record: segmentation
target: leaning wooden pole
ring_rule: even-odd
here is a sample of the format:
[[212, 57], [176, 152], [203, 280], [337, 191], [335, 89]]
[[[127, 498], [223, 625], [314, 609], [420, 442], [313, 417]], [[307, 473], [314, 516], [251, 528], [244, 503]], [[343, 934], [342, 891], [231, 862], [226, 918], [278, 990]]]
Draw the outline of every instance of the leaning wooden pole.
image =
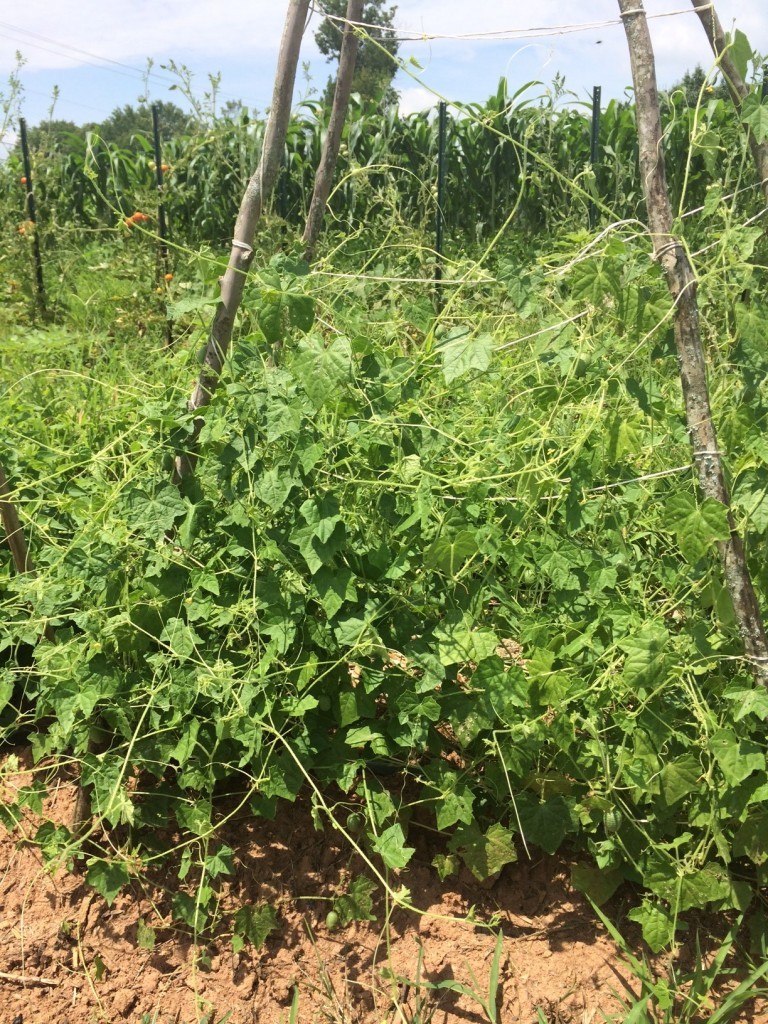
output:
[[309, 263], [313, 258], [320, 234], [340, 147], [344, 123], [346, 119], [358, 49], [358, 37], [355, 24], [362, 19], [363, 0], [348, 0], [334, 96], [326, 135], [319, 164], [316, 171], [314, 188], [302, 240], [304, 247], [304, 259]]
[[22, 574], [34, 571], [34, 565], [30, 556], [20, 521], [11, 497], [11, 493], [3, 467], [0, 464], [0, 519], [5, 531], [7, 544], [10, 549], [16, 573]]
[[710, 405], [704, 354], [699, 327], [696, 278], [683, 245], [672, 233], [673, 216], [667, 188], [662, 146], [662, 135], [653, 50], [642, 0], [618, 0], [629, 47], [635, 95], [641, 173], [655, 255], [663, 270], [675, 306], [674, 328], [688, 428], [693, 450], [693, 459], [702, 493], [724, 505], [728, 512], [730, 539], [718, 543], [726, 584], [732, 600], [746, 655], [759, 682], [768, 686], [768, 644], [758, 603], [746, 561], [743, 544], [736, 530]]
[[272, 101], [259, 165], [247, 185], [235, 225], [229, 262], [221, 281], [221, 294], [213, 319], [203, 363], [198, 380], [188, 404], [189, 411], [195, 415], [192, 432], [186, 442], [186, 450], [176, 456], [174, 478], [177, 483], [193, 473], [197, 459], [197, 443], [204, 419], [199, 414], [210, 402], [218, 385], [223, 364], [230, 346], [236, 317], [242, 298], [246, 278], [253, 259], [253, 240], [264, 202], [273, 189], [278, 176], [290, 117], [294, 85], [302, 37], [306, 23], [310, 0], [290, 0], [280, 48]]
[[[728, 89], [737, 112], [741, 111], [743, 100], [749, 95], [749, 90], [730, 52], [729, 44], [713, 3], [708, 0], [690, 0], [702, 24], [717, 62], [723, 73]], [[758, 142], [751, 128], [747, 127], [749, 146], [758, 172], [765, 201], [768, 206], [768, 142]]]
[[[28, 549], [22, 526], [13, 501], [11, 491], [2, 465], [0, 465], [0, 520], [5, 532], [6, 541], [10, 550], [15, 569], [18, 574], [35, 573], [35, 566]], [[43, 629], [43, 636], [50, 642], [54, 642], [54, 636], [51, 627], [46, 624]]]

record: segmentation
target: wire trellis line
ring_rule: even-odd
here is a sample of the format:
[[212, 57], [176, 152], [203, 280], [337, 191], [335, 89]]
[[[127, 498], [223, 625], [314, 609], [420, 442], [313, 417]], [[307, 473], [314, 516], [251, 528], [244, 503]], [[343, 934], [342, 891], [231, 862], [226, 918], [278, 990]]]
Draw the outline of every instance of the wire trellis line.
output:
[[[504, 29], [481, 32], [457, 33], [452, 34], [400, 29], [393, 33], [387, 33], [386, 38], [399, 42], [468, 41], [495, 41], [526, 40], [600, 30], [606, 28], [620, 27], [623, 23], [621, 18], [597, 21], [548, 26], [541, 26], [525, 29]], [[645, 15], [651, 20], [697, 13], [691, 8]], [[355, 21], [350, 23], [360, 29], [381, 31], [380, 25], [363, 21]], [[347, 23], [344, 17], [322, 12], [329, 20], [341, 25]], [[699, 10], [711, 9], [713, 5], [709, 4]]]

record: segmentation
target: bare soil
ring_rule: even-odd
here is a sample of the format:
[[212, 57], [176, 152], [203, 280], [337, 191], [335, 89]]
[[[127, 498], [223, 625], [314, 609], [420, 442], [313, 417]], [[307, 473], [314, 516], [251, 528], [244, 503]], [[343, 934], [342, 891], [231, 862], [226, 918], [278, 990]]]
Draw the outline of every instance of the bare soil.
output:
[[[247, 818], [227, 824], [223, 838], [235, 850], [237, 871], [222, 888], [219, 901], [220, 923], [204, 942], [172, 924], [170, 898], [179, 885], [173, 865], [144, 876], [109, 907], [76, 872], [50, 871], [36, 846], [0, 828], [0, 1024], [92, 1024], [99, 1021], [174, 1024], [228, 1021], [232, 1024], [308, 1024], [325, 1021], [353, 1024], [481, 1022], [489, 1019], [476, 999], [446, 989], [430, 990], [424, 985], [453, 979], [486, 994], [497, 940], [492, 932], [471, 922], [496, 920], [504, 935], [495, 1004], [499, 1023], [588, 1024], [623, 1015], [615, 993], [639, 986], [586, 900], [571, 887], [568, 857], [523, 856], [491, 883], [480, 884], [469, 874], [441, 882], [430, 865], [433, 854], [426, 834], [416, 839], [417, 853], [395, 881], [409, 888], [419, 912], [388, 908], [382, 897], [373, 908], [378, 918], [329, 933], [324, 921], [332, 899], [366, 866], [333, 830], [317, 831], [308, 802], [285, 806], [275, 821]], [[237, 955], [232, 951], [229, 917], [238, 906], [267, 901], [278, 910], [280, 925], [258, 952], [248, 945]], [[76, 795], [74, 782], [61, 779], [53, 789], [43, 809], [47, 820], [69, 822]], [[140, 948], [137, 939], [140, 918], [157, 931], [153, 949]], [[768, 1009], [755, 1001], [740, 1022], [768, 1023]], [[643, 947], [631, 925], [623, 920], [621, 927], [641, 956]], [[717, 935], [709, 935], [698, 932], [704, 948], [717, 949]], [[6, 787], [28, 783], [27, 775], [6, 776]], [[610, 906], [611, 917], [622, 919], [621, 897]], [[39, 822], [30, 816], [22, 831], [33, 835]]]

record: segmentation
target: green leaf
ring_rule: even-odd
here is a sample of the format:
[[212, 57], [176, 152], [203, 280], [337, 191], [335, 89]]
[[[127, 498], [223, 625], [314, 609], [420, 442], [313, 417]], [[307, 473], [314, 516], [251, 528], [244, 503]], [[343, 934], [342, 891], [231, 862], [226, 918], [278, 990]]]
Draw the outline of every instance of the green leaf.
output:
[[638, 634], [623, 641], [619, 645], [624, 651], [626, 655], [623, 672], [623, 677], [628, 686], [633, 688], [655, 684], [663, 677], [666, 667], [665, 649], [668, 641], [668, 631], [658, 624], [651, 623], [644, 626]]
[[13, 674], [9, 671], [4, 669], [0, 671], [0, 711], [7, 705], [13, 695], [14, 689]]
[[376, 888], [375, 883], [362, 875], [358, 875], [350, 884], [347, 892], [334, 901], [333, 908], [338, 913], [341, 925], [345, 926], [354, 921], [375, 921], [376, 917], [372, 913], [373, 902], [372, 895]]
[[291, 491], [298, 482], [294, 477], [281, 468], [272, 468], [255, 481], [253, 489], [255, 494], [259, 498], [273, 510], [277, 510], [283, 506]]
[[148, 537], [155, 540], [161, 539], [173, 526], [176, 521], [186, 516], [189, 508], [188, 504], [181, 496], [177, 487], [169, 483], [157, 485], [152, 493], [138, 487], [130, 489], [124, 499], [125, 512], [131, 529], [143, 533]]
[[733, 721], [737, 723], [748, 715], [753, 714], [762, 721], [768, 720], [768, 694], [763, 687], [753, 687], [751, 688], [728, 690], [723, 696], [728, 700], [733, 702], [734, 706], [732, 710]]
[[314, 335], [301, 340], [298, 347], [298, 352], [290, 367], [292, 373], [316, 408], [319, 409], [334, 397], [340, 398], [345, 387], [354, 382], [353, 354], [349, 340], [343, 337], [337, 337], [326, 347], [323, 338]]
[[[55, 826], [53, 822], [48, 821], [43, 823], [36, 832], [34, 838], [35, 844], [39, 846], [43, 859], [47, 862], [57, 859], [73, 840], [69, 829], [62, 825]], [[15, 828], [18, 823], [14, 820], [11, 827]]]
[[205, 871], [209, 874], [211, 878], [216, 878], [222, 875], [234, 875], [234, 851], [229, 847], [225, 845], [207, 856], [204, 863]]
[[171, 902], [174, 919], [182, 922], [197, 933], [203, 931], [206, 927], [208, 916], [203, 903], [188, 893], [178, 891], [173, 894]]
[[345, 602], [357, 600], [357, 592], [354, 581], [355, 577], [349, 569], [326, 566], [321, 566], [313, 577], [312, 582], [317, 592], [319, 601], [329, 620], [333, 618]]
[[696, 755], [692, 753], [688, 753], [666, 764], [660, 774], [661, 794], [667, 806], [672, 807], [687, 795], [699, 788], [702, 771], [701, 763]]
[[708, 865], [699, 871], [689, 875], [684, 875], [682, 879], [679, 910], [683, 911], [692, 908], [702, 908], [709, 903], [727, 900], [731, 893], [730, 881], [726, 870], [718, 865]]
[[280, 275], [269, 271], [264, 271], [258, 276], [265, 285], [258, 293], [258, 302], [255, 310], [257, 320], [266, 340], [273, 345], [284, 340], [288, 329], [295, 327], [303, 331], [309, 330], [314, 322], [314, 299], [296, 286], [290, 275], [281, 279]]
[[148, 926], [144, 918], [139, 918], [137, 926], [137, 943], [140, 948], [150, 950], [154, 948], [156, 941], [156, 932], [154, 928]]
[[710, 739], [711, 748], [726, 781], [730, 786], [736, 786], [755, 771], [764, 771], [766, 767], [766, 758], [759, 745], [751, 741], [739, 739], [732, 730], [722, 729], [712, 735]]
[[175, 815], [180, 826], [198, 836], [203, 836], [211, 833], [211, 819], [212, 807], [210, 799], [198, 798], [188, 803], [179, 803], [175, 810]]
[[356, 616], [351, 616], [347, 618], [336, 620], [333, 627], [334, 636], [341, 648], [359, 650], [380, 643], [378, 636], [370, 623], [366, 619]]
[[727, 41], [728, 53], [734, 63], [738, 72], [742, 79], [746, 79], [749, 63], [753, 58], [753, 50], [746, 35], [737, 28], [732, 37], [729, 32], [726, 37]]
[[733, 855], [739, 857], [744, 855], [760, 867], [768, 861], [768, 811], [758, 809], [751, 815], [734, 836], [733, 843]]
[[444, 379], [448, 385], [471, 370], [485, 371], [490, 363], [494, 346], [494, 338], [489, 334], [472, 335], [466, 328], [453, 328], [448, 334], [440, 347]]
[[540, 847], [550, 854], [554, 854], [561, 844], [571, 826], [570, 810], [563, 797], [559, 795], [542, 802], [538, 801], [518, 800], [518, 808], [522, 830], [527, 841]]
[[372, 847], [382, 858], [387, 867], [393, 870], [403, 868], [410, 860], [416, 848], [405, 847], [405, 837], [402, 826], [398, 823], [394, 823], [372, 840]]
[[730, 533], [726, 506], [708, 497], [698, 506], [693, 496], [683, 491], [671, 496], [666, 505], [666, 522], [676, 533], [679, 546], [686, 560], [694, 564], [705, 555], [715, 540], [728, 540]]
[[661, 905], [645, 900], [642, 905], [631, 910], [628, 915], [629, 919], [641, 925], [643, 937], [653, 953], [658, 953], [671, 946], [674, 941], [676, 924], [674, 916]]
[[455, 534], [443, 534], [435, 539], [426, 554], [425, 561], [428, 566], [433, 567], [447, 575], [453, 577], [473, 558], [480, 552], [476, 532], [469, 530], [462, 530]]
[[615, 892], [624, 879], [621, 873], [617, 870], [603, 869], [586, 863], [580, 862], [571, 868], [571, 880], [574, 887], [587, 895], [590, 900], [598, 906], [606, 902]]
[[268, 937], [278, 926], [278, 918], [275, 910], [270, 904], [263, 903], [255, 905], [249, 904], [242, 907], [235, 913], [233, 920], [233, 948], [235, 944], [235, 936], [239, 937], [241, 941], [246, 939], [257, 951], [261, 948]]
[[466, 780], [455, 775], [452, 787], [441, 792], [436, 802], [436, 818], [438, 830], [443, 831], [460, 821], [469, 826], [473, 820], [473, 807], [475, 796], [473, 789]]
[[437, 854], [433, 859], [432, 864], [435, 868], [441, 881], [457, 873], [460, 866], [460, 860], [456, 854]]
[[172, 654], [181, 659], [191, 658], [203, 641], [196, 631], [182, 619], [177, 617], [171, 617], [166, 620], [164, 628], [159, 638], [160, 642], [168, 645]]
[[494, 632], [486, 628], [474, 628], [472, 621], [462, 617], [447, 621], [435, 630], [435, 636], [438, 641], [438, 656], [442, 665], [463, 664], [471, 661], [477, 663], [495, 655], [498, 639]]
[[123, 862], [100, 859], [91, 862], [86, 875], [86, 881], [103, 896], [110, 907], [121, 889], [129, 882], [130, 876], [126, 866]]
[[505, 864], [515, 862], [517, 857], [512, 833], [498, 823], [492, 824], [484, 834], [475, 823], [458, 830], [449, 844], [451, 850], [459, 854], [464, 862], [476, 878], [482, 881], [501, 871]]

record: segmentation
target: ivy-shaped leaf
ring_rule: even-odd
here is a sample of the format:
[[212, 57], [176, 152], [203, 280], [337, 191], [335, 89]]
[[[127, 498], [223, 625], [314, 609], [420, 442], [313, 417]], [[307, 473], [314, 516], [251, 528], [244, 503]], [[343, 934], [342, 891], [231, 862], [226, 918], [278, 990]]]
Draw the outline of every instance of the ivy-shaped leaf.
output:
[[449, 843], [450, 849], [459, 855], [476, 878], [482, 881], [497, 873], [507, 864], [517, 861], [517, 853], [511, 832], [498, 823], [492, 824], [484, 834], [477, 825], [473, 823], [458, 830]]
[[402, 869], [410, 860], [416, 849], [405, 846], [405, 836], [402, 827], [399, 823], [395, 823], [373, 838], [371, 843], [372, 847], [382, 858], [387, 867], [393, 870]]
[[485, 371], [490, 363], [494, 346], [494, 338], [489, 334], [472, 335], [466, 328], [453, 328], [440, 345], [444, 379], [448, 385], [471, 370]]
[[707, 498], [698, 506], [693, 496], [684, 491], [671, 496], [666, 505], [666, 522], [675, 531], [680, 549], [688, 562], [694, 564], [707, 553], [714, 541], [729, 539], [730, 531], [726, 507], [712, 498]]
[[114, 860], [98, 859], [91, 862], [86, 875], [86, 881], [103, 896], [109, 906], [113, 904], [116, 897], [122, 888], [129, 882], [130, 876], [126, 865], [122, 862]]
[[631, 910], [628, 915], [629, 919], [641, 925], [643, 938], [653, 953], [658, 953], [671, 946], [674, 941], [676, 921], [674, 917], [663, 905], [644, 900], [642, 905]]
[[353, 383], [354, 375], [352, 350], [349, 340], [344, 337], [337, 337], [326, 347], [324, 340], [321, 336], [312, 335], [301, 340], [298, 347], [298, 352], [291, 365], [291, 371], [315, 407], [319, 409], [334, 397], [340, 397], [345, 387]]
[[768, 138], [768, 102], [755, 93], [751, 93], [744, 98], [741, 111], [741, 119], [752, 131], [758, 144], [765, 142]]
[[276, 909], [266, 902], [254, 905], [250, 904], [241, 907], [235, 914], [233, 920], [233, 935], [232, 942], [234, 951], [239, 952], [243, 947], [246, 940], [257, 950], [261, 948], [269, 936], [279, 925]]
[[644, 626], [638, 634], [623, 641], [619, 644], [626, 654], [623, 672], [624, 681], [631, 687], [654, 685], [663, 677], [666, 667], [666, 659], [665, 650], [669, 639], [667, 631], [659, 624], [651, 623]]
[[346, 893], [336, 899], [333, 905], [334, 909], [339, 916], [341, 926], [345, 926], [354, 921], [376, 921], [375, 916], [372, 912], [373, 903], [372, 894], [376, 888], [375, 883], [362, 875], [358, 875], [350, 884]]

